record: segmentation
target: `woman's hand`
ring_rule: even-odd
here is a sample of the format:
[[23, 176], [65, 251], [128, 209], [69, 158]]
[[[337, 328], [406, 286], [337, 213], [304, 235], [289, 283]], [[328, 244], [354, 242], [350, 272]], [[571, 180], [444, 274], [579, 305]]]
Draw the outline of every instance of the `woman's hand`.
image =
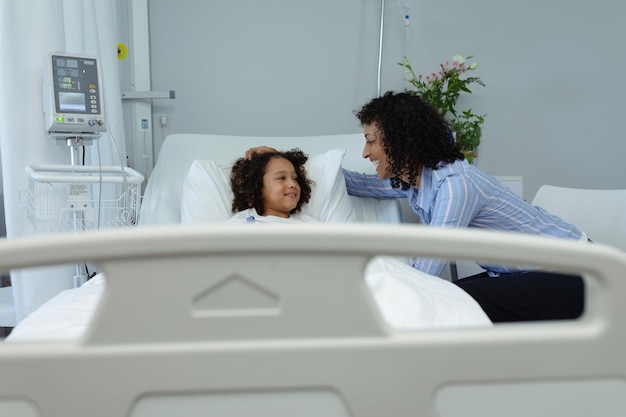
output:
[[248, 149], [245, 153], [245, 159], [251, 159], [252, 155], [256, 153], [258, 153], [277, 152], [276, 148], [272, 148], [267, 146], [257, 146], [259, 147], [255, 147]]

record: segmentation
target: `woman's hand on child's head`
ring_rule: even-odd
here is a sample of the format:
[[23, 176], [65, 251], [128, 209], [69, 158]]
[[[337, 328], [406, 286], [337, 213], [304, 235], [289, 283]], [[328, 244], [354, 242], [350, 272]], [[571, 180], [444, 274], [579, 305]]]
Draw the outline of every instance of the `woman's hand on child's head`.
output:
[[251, 159], [252, 155], [256, 153], [258, 153], [277, 152], [277, 150], [273, 148], [266, 146], [257, 146], [259, 147], [255, 147], [248, 149], [245, 153], [245, 159]]

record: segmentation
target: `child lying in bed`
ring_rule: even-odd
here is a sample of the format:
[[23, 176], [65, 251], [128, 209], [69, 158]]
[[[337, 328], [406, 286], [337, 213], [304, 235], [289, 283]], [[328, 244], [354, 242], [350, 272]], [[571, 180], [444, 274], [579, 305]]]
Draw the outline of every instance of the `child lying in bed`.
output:
[[276, 222], [317, 222], [315, 218], [301, 213], [303, 205], [309, 202], [311, 195], [311, 187], [312, 181], [308, 179], [304, 165], [308, 158], [301, 150], [297, 149], [283, 152], [279, 151], [255, 154], [251, 159], [241, 158], [233, 165], [230, 181], [233, 193], [232, 212], [236, 214], [230, 219], [229, 223]]

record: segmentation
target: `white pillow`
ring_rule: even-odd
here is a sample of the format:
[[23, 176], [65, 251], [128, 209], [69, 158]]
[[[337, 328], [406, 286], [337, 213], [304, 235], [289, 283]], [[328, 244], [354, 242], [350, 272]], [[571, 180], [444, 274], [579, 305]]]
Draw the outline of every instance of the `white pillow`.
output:
[[183, 183], [181, 202], [181, 224], [213, 223], [224, 223], [232, 216], [231, 207], [233, 196], [229, 182], [230, 168], [218, 166], [214, 161], [206, 160], [194, 160]]
[[346, 151], [343, 149], [334, 149], [312, 157], [304, 164], [309, 178], [315, 182], [312, 186], [311, 197], [309, 203], [303, 206], [301, 213], [314, 217], [323, 222], [342, 223], [350, 222], [355, 220], [355, 215], [347, 192], [344, 175], [342, 169], [342, 162]]
[[[222, 166], [211, 160], [196, 160], [192, 164], [184, 181], [181, 202], [181, 223], [186, 224], [211, 223], [225, 223], [232, 215], [231, 209], [233, 196], [230, 186], [230, 166]], [[314, 217], [323, 222], [330, 222], [343, 223], [353, 221], [355, 216], [345, 185], [345, 181], [341, 167], [345, 150], [341, 149], [334, 149], [312, 157], [308, 159], [305, 165], [309, 178], [315, 182], [312, 186], [311, 198], [308, 204], [303, 206], [302, 213]]]

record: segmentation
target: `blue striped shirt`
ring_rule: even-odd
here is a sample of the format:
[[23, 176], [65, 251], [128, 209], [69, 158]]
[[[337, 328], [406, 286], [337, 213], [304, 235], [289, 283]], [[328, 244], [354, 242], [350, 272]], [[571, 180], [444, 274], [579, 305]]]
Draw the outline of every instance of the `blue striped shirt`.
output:
[[[465, 161], [458, 160], [453, 163], [443, 164], [437, 169], [423, 168], [418, 188], [412, 187], [406, 191], [392, 188], [389, 179], [381, 180], [375, 175], [369, 175], [343, 170], [349, 195], [383, 198], [393, 198], [406, 197], [412, 209], [424, 223], [433, 226], [455, 228], [471, 227], [494, 230], [516, 232], [576, 240], [581, 239], [582, 233], [574, 226], [536, 206], [530, 205], [514, 193], [505, 185]], [[421, 271], [434, 275], [440, 275], [447, 261], [443, 260], [415, 258], [412, 266]], [[480, 265], [492, 275], [521, 272], [525, 270], [524, 266]]]

